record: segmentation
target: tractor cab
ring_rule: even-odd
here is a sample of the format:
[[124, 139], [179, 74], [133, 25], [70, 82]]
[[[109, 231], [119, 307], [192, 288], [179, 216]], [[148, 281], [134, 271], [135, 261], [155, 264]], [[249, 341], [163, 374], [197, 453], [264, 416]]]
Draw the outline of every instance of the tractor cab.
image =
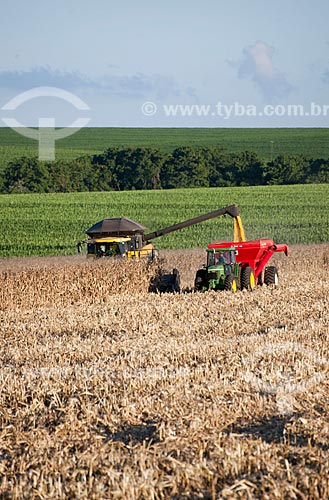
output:
[[231, 248], [212, 249], [207, 248], [207, 263], [205, 267], [197, 271], [195, 282], [195, 289], [202, 291], [211, 289], [215, 290], [226, 289], [230, 289], [236, 286], [236, 281], [239, 275], [239, 264], [236, 263], [236, 252], [235, 248]]
[[231, 265], [236, 263], [236, 259], [235, 257], [236, 253], [235, 249], [208, 249], [207, 254], [207, 268], [208, 268], [220, 265], [227, 265], [231, 266]]
[[208, 285], [208, 289], [225, 289], [225, 281], [228, 276], [234, 275], [238, 276], [238, 270], [239, 266], [236, 264], [236, 260], [235, 256], [236, 252], [234, 248], [225, 248], [221, 249], [207, 249], [207, 254], [206, 277]]

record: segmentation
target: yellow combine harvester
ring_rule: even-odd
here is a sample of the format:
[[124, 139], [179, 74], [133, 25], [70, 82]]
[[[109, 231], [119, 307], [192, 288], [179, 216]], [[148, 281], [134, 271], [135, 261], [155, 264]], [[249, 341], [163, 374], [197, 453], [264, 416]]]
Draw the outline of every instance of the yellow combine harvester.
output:
[[87, 257], [97, 258], [106, 257], [123, 257], [129, 259], [133, 258], [135, 259], [146, 258], [152, 261], [158, 252], [150, 241], [157, 237], [165, 235], [222, 215], [228, 215], [232, 217], [234, 221], [234, 242], [242, 242], [246, 241], [245, 234], [237, 205], [232, 205], [214, 211], [147, 234], [143, 234], [146, 228], [137, 222], [127, 218], [111, 218], [100, 221], [86, 231], [89, 238], [87, 240]]
[[97, 258], [106, 257], [123, 257], [129, 259], [133, 258], [135, 259], [146, 258], [153, 259], [155, 251], [153, 244], [144, 244], [143, 238], [143, 234], [146, 228], [137, 222], [127, 218], [112, 218], [105, 219], [97, 223], [85, 232], [89, 237], [86, 242], [87, 244], [87, 257]]

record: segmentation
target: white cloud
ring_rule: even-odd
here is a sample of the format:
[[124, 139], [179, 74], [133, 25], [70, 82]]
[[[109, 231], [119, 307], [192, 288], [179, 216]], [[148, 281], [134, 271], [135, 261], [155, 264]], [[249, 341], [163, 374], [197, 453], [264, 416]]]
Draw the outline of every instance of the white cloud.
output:
[[295, 88], [289, 82], [283, 73], [278, 68], [274, 66], [273, 59], [275, 49], [263, 41], [256, 41], [254, 44], [244, 48], [241, 60], [233, 65], [238, 68], [238, 76], [242, 79], [251, 79], [261, 93], [265, 100], [270, 101], [287, 96]]

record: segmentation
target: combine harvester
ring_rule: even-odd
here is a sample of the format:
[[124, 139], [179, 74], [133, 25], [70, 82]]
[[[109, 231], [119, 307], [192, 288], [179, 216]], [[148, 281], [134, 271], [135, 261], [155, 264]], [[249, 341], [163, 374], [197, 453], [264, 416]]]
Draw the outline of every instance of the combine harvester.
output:
[[86, 241], [87, 245], [87, 257], [95, 258], [120, 256], [129, 259], [133, 258], [136, 259], [146, 258], [151, 261], [158, 253], [154, 246], [150, 241], [156, 238], [191, 226], [216, 217], [224, 215], [230, 215], [234, 220], [234, 242], [245, 241], [244, 233], [238, 208], [235, 204], [214, 211], [147, 234], [143, 234], [146, 228], [139, 223], [127, 218], [110, 218], [100, 221], [87, 230], [86, 233], [89, 237]]
[[[125, 218], [115, 218], [105, 219], [97, 223], [86, 231], [87, 237], [87, 257], [97, 258], [108, 257], [121, 257], [129, 259], [147, 259], [151, 262], [157, 257], [158, 253], [151, 241], [156, 238], [223, 215], [228, 215], [232, 217], [234, 222], [234, 242], [214, 243], [208, 245], [206, 266], [197, 272], [195, 280], [195, 290], [202, 291], [211, 289], [216, 290], [222, 290], [253, 289], [257, 283], [261, 285], [264, 283], [268, 285], [278, 283], [278, 272], [274, 266], [264, 267], [275, 252], [284, 252], [288, 255], [288, 245], [275, 245], [271, 239], [261, 239], [247, 242], [244, 231], [238, 207], [234, 204], [147, 234], [143, 234], [146, 228], [133, 220]], [[175, 268], [172, 274], [163, 275], [158, 290], [162, 292], [180, 290], [179, 272]]]

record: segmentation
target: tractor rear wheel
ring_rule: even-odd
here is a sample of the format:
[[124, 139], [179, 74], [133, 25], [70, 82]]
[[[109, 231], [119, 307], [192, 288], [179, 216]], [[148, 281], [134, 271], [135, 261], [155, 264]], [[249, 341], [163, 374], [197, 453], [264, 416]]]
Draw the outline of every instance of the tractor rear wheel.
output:
[[197, 271], [194, 284], [194, 287], [196, 291], [202, 291], [204, 287], [207, 287], [206, 278], [206, 271], [205, 269], [201, 269]]
[[235, 293], [237, 290], [237, 283], [236, 278], [234, 274], [231, 274], [226, 276], [224, 284], [224, 290], [231, 291]]
[[246, 289], [252, 291], [255, 287], [255, 278], [253, 270], [251, 267], [246, 267], [242, 269], [241, 274], [241, 290]]
[[265, 269], [264, 279], [264, 283], [267, 285], [273, 285], [277, 286], [278, 284], [278, 271], [276, 267], [274, 266], [270, 266]]

